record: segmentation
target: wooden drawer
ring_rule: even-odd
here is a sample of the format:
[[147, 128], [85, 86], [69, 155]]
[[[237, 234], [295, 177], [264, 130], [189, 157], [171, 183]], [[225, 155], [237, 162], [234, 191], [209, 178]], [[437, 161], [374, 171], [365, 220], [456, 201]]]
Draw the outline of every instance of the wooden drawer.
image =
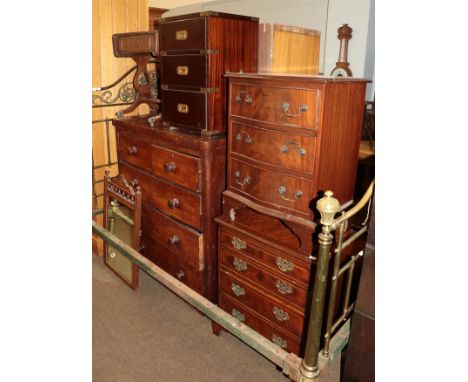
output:
[[175, 85], [184, 87], [207, 88], [207, 55], [191, 55], [164, 56], [161, 58], [162, 62], [161, 73], [162, 85]]
[[248, 257], [244, 257], [221, 246], [220, 249], [220, 266], [225, 267], [227, 271], [244, 277], [267, 290], [275, 296], [285, 300], [284, 303], [294, 303], [303, 313], [306, 302], [307, 294], [307, 285], [300, 285], [292, 279], [278, 275], [273, 272], [264, 270], [259, 267], [250, 261]]
[[140, 251], [142, 255], [146, 257], [171, 275], [199, 293], [203, 295], [203, 272], [199, 272], [187, 263], [184, 258], [175, 253], [169, 251], [164, 247], [156, 243], [149, 237], [148, 238], [144, 233], [141, 239], [141, 247]]
[[291, 308], [284, 305], [275, 300], [271, 299], [248, 284], [236, 278], [231, 274], [221, 269], [219, 273], [219, 285], [220, 291], [242, 304], [250, 308], [269, 321], [273, 323], [287, 332], [295, 336], [300, 338], [302, 334], [304, 322], [304, 317]]
[[225, 295], [221, 293], [219, 301], [220, 301], [220, 307], [243, 323], [259, 333], [285, 350], [299, 355], [300, 349], [300, 341], [288, 333], [273, 326], [249, 309]]
[[207, 128], [206, 117], [206, 94], [200, 92], [178, 91], [165, 89], [167, 90], [162, 90], [161, 101], [164, 106], [162, 119], [165, 124], [189, 129], [202, 130]]
[[296, 280], [308, 285], [310, 274], [310, 266], [304, 260], [302, 263], [298, 260], [283, 254], [277, 254], [270, 249], [260, 248], [258, 243], [251, 239], [237, 233], [232, 232], [220, 227], [220, 231], [219, 240], [220, 244], [230, 249], [235, 253], [237, 252], [242, 254], [248, 258], [253, 260], [281, 274], [284, 274], [295, 280]]
[[159, 212], [148, 208], [143, 208], [144, 222], [142, 229], [142, 235], [149, 238], [159, 246], [175, 254], [188, 264], [192, 266], [198, 271], [204, 270], [204, 238], [202, 234], [186, 226], [181, 224]]
[[238, 84], [232, 84], [230, 92], [230, 114], [255, 120], [273, 123], [285, 126], [293, 126], [314, 129], [318, 129], [318, 118], [320, 95], [320, 90], [316, 89], [300, 89], [279, 87], [261, 86], [254, 86]]
[[160, 51], [187, 50], [200, 50], [206, 48], [206, 23], [205, 18], [196, 18], [192, 19], [168, 22], [161, 21], [159, 25], [160, 43]]
[[138, 170], [122, 164], [120, 166], [120, 173], [124, 175], [133, 184], [138, 184], [141, 188], [143, 202], [149, 203], [155, 208], [174, 218], [183, 222], [197, 229], [201, 229], [201, 195], [194, 193], [146, 174]]
[[152, 146], [152, 156], [153, 160], [152, 165], [152, 170], [155, 175], [186, 187], [195, 191], [200, 191], [200, 158], [194, 157], [159, 146]]
[[312, 197], [310, 193], [312, 186], [312, 180], [282, 174], [281, 172], [269, 170], [239, 161], [231, 158], [230, 165], [230, 171], [228, 179], [228, 189], [235, 190], [244, 195], [252, 198], [257, 202], [262, 202], [274, 208], [280, 207], [308, 215], [310, 213], [309, 208], [310, 201]]
[[118, 151], [119, 159], [130, 163], [136, 166], [149, 170], [151, 170], [151, 146], [149, 142], [140, 139], [130, 135], [119, 133], [118, 136]]
[[235, 122], [232, 122], [229, 134], [232, 137], [231, 142], [231, 152], [259, 161], [303, 172], [312, 173], [313, 169], [315, 154], [316, 138], [309, 135], [302, 135], [261, 128]]

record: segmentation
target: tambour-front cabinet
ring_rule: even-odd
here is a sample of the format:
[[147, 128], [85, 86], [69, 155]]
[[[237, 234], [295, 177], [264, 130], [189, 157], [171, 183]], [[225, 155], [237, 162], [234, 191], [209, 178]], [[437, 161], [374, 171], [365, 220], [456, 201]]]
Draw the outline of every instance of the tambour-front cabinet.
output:
[[256, 72], [258, 60], [258, 18], [209, 11], [160, 19], [159, 26], [160, 38], [161, 72], [163, 122], [165, 126], [199, 130], [206, 134], [214, 134], [226, 131], [226, 81], [223, 77], [224, 72]]
[[[314, 243], [315, 229], [313, 207], [323, 191], [332, 190], [343, 206], [352, 202], [356, 172], [367, 80], [362, 79], [329, 78], [310, 76], [246, 74], [229, 74], [229, 95], [227, 189], [223, 194], [223, 215], [215, 219], [219, 228], [219, 303], [222, 308], [284, 349], [299, 354], [303, 351], [307, 310], [307, 303], [314, 272], [317, 247]], [[213, 324], [215, 332], [220, 328]]]

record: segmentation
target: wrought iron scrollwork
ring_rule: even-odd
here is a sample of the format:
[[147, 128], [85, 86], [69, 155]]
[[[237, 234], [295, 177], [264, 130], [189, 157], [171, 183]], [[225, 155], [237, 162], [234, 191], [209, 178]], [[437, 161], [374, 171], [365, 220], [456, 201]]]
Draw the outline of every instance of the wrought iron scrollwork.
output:
[[117, 102], [130, 103], [134, 102], [136, 94], [134, 87], [132, 82], [127, 82], [122, 85], [118, 90], [117, 95], [113, 95], [112, 91], [108, 90], [104, 91], [101, 95], [92, 95], [92, 106], [105, 105], [111, 105], [117, 103]]

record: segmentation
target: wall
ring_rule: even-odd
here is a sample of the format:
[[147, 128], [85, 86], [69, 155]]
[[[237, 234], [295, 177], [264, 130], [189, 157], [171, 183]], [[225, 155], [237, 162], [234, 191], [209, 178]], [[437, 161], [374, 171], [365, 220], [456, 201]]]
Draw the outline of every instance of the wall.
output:
[[[148, 0], [92, 0], [92, 88], [98, 88], [111, 84], [135, 64], [133, 60], [114, 57], [112, 42], [112, 34], [148, 30]], [[106, 139], [106, 123], [92, 123], [93, 157], [93, 162], [95, 166], [115, 161], [117, 157], [113, 126], [109, 122], [109, 145]], [[116, 112], [123, 107], [93, 108], [92, 117], [93, 121], [114, 118]], [[105, 170], [110, 170], [112, 175], [117, 174], [117, 165], [95, 170], [96, 181], [103, 179]], [[93, 237], [93, 250], [102, 254], [102, 242]], [[99, 183], [96, 187], [96, 193], [100, 195], [103, 191], [103, 184]], [[102, 208], [103, 197], [99, 197], [97, 206], [93, 205], [93, 208]], [[101, 216], [97, 219], [102, 225]], [[107, 157], [110, 152], [110, 158]], [[115, 96], [115, 89], [113, 95]]]

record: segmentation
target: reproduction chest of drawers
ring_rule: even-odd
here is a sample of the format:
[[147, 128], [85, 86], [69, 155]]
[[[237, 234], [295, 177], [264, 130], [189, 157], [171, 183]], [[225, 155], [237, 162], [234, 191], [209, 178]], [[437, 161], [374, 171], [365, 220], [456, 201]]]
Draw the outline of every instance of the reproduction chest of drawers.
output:
[[223, 194], [223, 215], [215, 219], [219, 229], [219, 303], [222, 308], [284, 349], [299, 354], [302, 349], [311, 281], [314, 276], [316, 246], [313, 242], [315, 226], [312, 207], [322, 191], [332, 190], [343, 205], [352, 203], [364, 106], [366, 79], [336, 79], [310, 76], [245, 74], [229, 74], [229, 95], [227, 189]]
[[115, 121], [119, 159], [119, 171], [131, 185], [139, 185], [142, 193], [141, 243], [140, 253], [193, 289], [211, 300], [216, 301], [217, 289], [216, 235], [213, 218], [221, 213], [221, 193], [225, 186], [224, 178], [225, 166], [225, 136], [201, 138], [197, 133], [181, 133], [158, 127], [151, 128], [143, 117], [132, 117]]
[[194, 129], [207, 134], [214, 134], [226, 131], [226, 80], [221, 76], [226, 72], [256, 72], [258, 59], [258, 18], [208, 11], [197, 13], [160, 19], [159, 24], [161, 61], [162, 113], [163, 125], [172, 127]]

